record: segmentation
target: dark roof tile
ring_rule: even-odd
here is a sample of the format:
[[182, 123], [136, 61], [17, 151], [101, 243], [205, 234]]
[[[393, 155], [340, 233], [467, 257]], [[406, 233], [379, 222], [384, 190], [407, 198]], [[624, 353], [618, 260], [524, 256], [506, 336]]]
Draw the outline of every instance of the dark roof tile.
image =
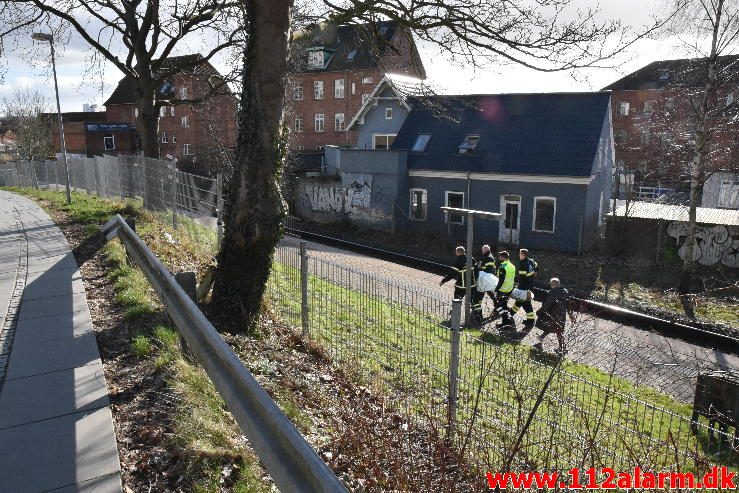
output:
[[[607, 86], [602, 90], [632, 90], [700, 87], [704, 86], [707, 70], [707, 58], [694, 58], [690, 59], [665, 60], [653, 62]], [[724, 79], [736, 79], [739, 75], [739, 54], [719, 57], [719, 71]]]

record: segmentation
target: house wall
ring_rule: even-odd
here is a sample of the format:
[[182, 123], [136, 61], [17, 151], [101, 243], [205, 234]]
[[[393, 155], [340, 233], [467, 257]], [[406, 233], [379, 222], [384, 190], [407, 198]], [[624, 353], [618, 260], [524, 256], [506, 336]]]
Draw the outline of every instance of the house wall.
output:
[[612, 122], [610, 114], [605, 119], [598, 148], [597, 154], [594, 160], [592, 172], [593, 179], [588, 187], [586, 202], [583, 219], [583, 240], [582, 249], [586, 250], [596, 242], [605, 232], [605, 217], [608, 213], [612, 187], [614, 156], [614, 146], [612, 138]]
[[[368, 111], [364, 118], [364, 123], [357, 125], [357, 140], [356, 147], [360, 149], [373, 149], [373, 134], [397, 134], [402, 126], [408, 114], [408, 110], [395, 99], [381, 99], [376, 101], [376, 105]], [[386, 98], [395, 98], [392, 89], [387, 88], [378, 96]], [[386, 119], [385, 114], [386, 108], [392, 108], [392, 119]]]
[[718, 208], [722, 181], [739, 181], [739, 173], [715, 173], [706, 180], [703, 187], [701, 206], [711, 208]]

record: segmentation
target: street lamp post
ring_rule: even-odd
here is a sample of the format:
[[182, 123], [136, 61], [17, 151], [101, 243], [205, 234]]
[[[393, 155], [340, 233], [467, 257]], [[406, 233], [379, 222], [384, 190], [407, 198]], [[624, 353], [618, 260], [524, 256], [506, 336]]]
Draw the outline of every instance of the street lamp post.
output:
[[493, 220], [499, 220], [502, 214], [498, 213], [459, 208], [445, 207], [440, 208], [447, 214], [452, 213], [465, 216], [467, 225], [466, 254], [466, 264], [465, 283], [466, 287], [465, 302], [465, 326], [469, 327], [473, 325], [471, 316], [472, 290], [471, 286], [473, 273], [472, 270], [472, 253], [474, 226], [474, 217], [476, 216], [482, 219]]
[[58, 114], [58, 120], [60, 143], [64, 165], [66, 178], [66, 198], [67, 204], [71, 204], [70, 176], [69, 171], [66, 151], [66, 147], [60, 102], [56, 69], [55, 66], [55, 53], [53, 39], [53, 35], [46, 33], [33, 33], [32, 39], [38, 41], [44, 41], [49, 42], [51, 52], [52, 66], [54, 79], [56, 99]]

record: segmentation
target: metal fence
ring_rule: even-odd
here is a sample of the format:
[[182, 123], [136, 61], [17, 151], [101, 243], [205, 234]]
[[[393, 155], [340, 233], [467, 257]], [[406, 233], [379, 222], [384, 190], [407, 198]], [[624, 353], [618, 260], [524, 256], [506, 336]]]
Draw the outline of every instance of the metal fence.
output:
[[[222, 178], [220, 173], [216, 179], [195, 175], [176, 170], [174, 162], [139, 156], [112, 156], [107, 155], [88, 158], [68, 158], [70, 188], [75, 191], [116, 200], [136, 199], [142, 201], [144, 208], [167, 216], [174, 228], [186, 227], [193, 222], [220, 232], [222, 204]], [[13, 186], [55, 190], [63, 190], [66, 185], [66, 175], [63, 161], [17, 161], [0, 164], [0, 186]]]
[[[392, 408], [411, 411], [420, 422], [428, 421], [436, 429], [443, 427], [454, 431], [450, 439], [476, 464], [484, 470], [497, 470], [509, 461], [518, 468], [566, 471], [573, 467], [613, 467], [624, 471], [637, 465], [645, 469], [695, 470], [708, 463], [736, 465], [738, 458], [726, 429], [718, 430], [704, 418], [692, 415], [692, 405], [657, 391], [636, 379], [618, 375], [613, 364], [610, 371], [545, 354], [495, 334], [460, 330], [452, 322], [452, 303], [435, 293], [404, 282], [346, 266], [306, 252], [303, 246], [279, 246], [268, 291], [285, 320], [297, 327], [334, 362], [353, 374], [357, 380], [383, 394]], [[695, 375], [689, 377], [694, 389]]]

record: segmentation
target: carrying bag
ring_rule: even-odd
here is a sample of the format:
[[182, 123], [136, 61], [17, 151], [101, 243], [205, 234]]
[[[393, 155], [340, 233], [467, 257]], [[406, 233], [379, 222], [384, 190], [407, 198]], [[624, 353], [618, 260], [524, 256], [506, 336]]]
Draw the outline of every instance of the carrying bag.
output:
[[515, 289], [511, 292], [511, 296], [514, 300], [521, 301], [530, 301], [531, 299], [531, 293], [529, 290]]
[[493, 274], [482, 271], [480, 271], [478, 276], [477, 287], [478, 292], [485, 292], [494, 291], [498, 283], [498, 278]]

